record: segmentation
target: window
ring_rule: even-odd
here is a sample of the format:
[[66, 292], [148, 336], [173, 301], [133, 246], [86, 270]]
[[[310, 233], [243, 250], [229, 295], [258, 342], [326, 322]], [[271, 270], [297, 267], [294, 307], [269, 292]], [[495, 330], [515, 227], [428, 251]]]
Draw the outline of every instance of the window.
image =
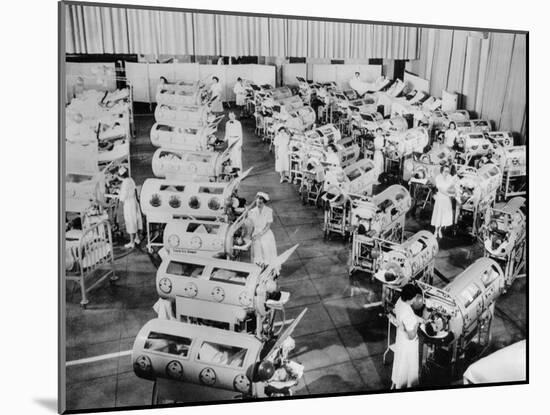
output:
[[240, 285], [244, 286], [249, 275], [249, 273], [245, 272], [226, 269], [220, 268], [214, 268], [210, 277], [210, 281], [215, 281], [233, 284]]
[[202, 274], [205, 268], [203, 265], [186, 263], [177, 261], [171, 261], [168, 265], [166, 273], [179, 276], [184, 276], [194, 278], [199, 278]]
[[199, 187], [198, 193], [217, 194], [223, 194], [223, 188], [219, 187], [212, 187], [203, 186]]
[[193, 233], [193, 232], [200, 233], [205, 233], [213, 235], [217, 235], [219, 233], [220, 229], [220, 225], [218, 224], [208, 224], [190, 222], [187, 227], [186, 232]]
[[149, 350], [177, 356], [187, 358], [192, 340], [188, 338], [184, 337], [175, 336], [163, 333], [151, 332], [148, 337], [145, 343], [145, 349]]
[[184, 192], [185, 188], [185, 186], [177, 185], [161, 185], [160, 187], [160, 191], [182, 192]]
[[468, 287], [467, 286], [459, 296], [463, 299], [465, 308], [468, 308], [481, 293], [481, 292], [480, 288], [476, 285], [472, 283]]
[[171, 160], [181, 160], [181, 157], [177, 154], [173, 152], [167, 151], [163, 151], [159, 153], [159, 158], [167, 158]]
[[361, 170], [357, 168], [354, 168], [349, 174], [348, 172], [348, 177], [350, 181], [352, 181], [361, 176], [362, 174]]
[[491, 268], [487, 270], [482, 274], [481, 279], [483, 283], [486, 288], [492, 283], [495, 281], [499, 274], [497, 270], [492, 266]]
[[242, 367], [247, 353], [247, 349], [234, 346], [224, 345], [204, 341], [201, 346], [197, 356], [197, 360], [207, 363], [233, 367]]

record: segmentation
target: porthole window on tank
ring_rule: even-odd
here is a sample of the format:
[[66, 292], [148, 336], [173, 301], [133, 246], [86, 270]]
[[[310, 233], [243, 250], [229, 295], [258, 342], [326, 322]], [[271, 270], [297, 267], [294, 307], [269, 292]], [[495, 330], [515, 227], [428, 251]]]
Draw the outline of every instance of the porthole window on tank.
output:
[[153, 194], [150, 200], [150, 202], [151, 206], [156, 207], [157, 207], [161, 206], [161, 199], [159, 195], [157, 194]]
[[212, 210], [217, 210], [221, 207], [219, 199], [215, 198], [211, 198], [208, 203], [208, 207]]
[[171, 196], [169, 200], [169, 205], [173, 208], [175, 209], [180, 207], [181, 205], [181, 200], [176, 196]]
[[189, 203], [189, 207], [193, 209], [199, 209], [200, 207], [200, 203], [199, 199], [195, 196], [194, 196], [190, 198]]

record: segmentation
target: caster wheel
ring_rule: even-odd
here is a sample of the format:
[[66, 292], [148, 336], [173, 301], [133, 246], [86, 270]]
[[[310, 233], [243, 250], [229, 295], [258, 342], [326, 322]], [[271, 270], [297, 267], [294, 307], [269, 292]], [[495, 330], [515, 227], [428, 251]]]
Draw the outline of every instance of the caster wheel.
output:
[[87, 304], [83, 304], [81, 303], [80, 305], [81, 309], [86, 310], [87, 308]]

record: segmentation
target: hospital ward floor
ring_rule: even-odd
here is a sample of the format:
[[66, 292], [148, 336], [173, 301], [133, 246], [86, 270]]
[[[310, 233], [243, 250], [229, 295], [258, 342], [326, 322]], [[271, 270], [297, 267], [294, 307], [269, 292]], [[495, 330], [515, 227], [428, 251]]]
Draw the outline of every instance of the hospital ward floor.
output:
[[[279, 182], [279, 176], [274, 171], [274, 157], [262, 140], [254, 135], [253, 120], [242, 120], [244, 133], [243, 156], [244, 169], [255, 166], [250, 175], [241, 185], [240, 194], [251, 201], [258, 190], [270, 193], [274, 215], [273, 229], [279, 253], [297, 243], [299, 248], [284, 265], [279, 280], [281, 289], [292, 294], [286, 309], [286, 320], [294, 319], [306, 306], [307, 312], [293, 334], [297, 346], [291, 357], [305, 366], [305, 374], [295, 391], [295, 395], [308, 395], [382, 390], [390, 388], [391, 352], [386, 366], [381, 359], [387, 346], [387, 320], [379, 315], [380, 286], [360, 275], [351, 282], [347, 272], [350, 245], [337, 237], [324, 242], [322, 230], [323, 210], [302, 204], [294, 185]], [[142, 248], [129, 251], [116, 247], [116, 272], [119, 278], [114, 286], [106, 282], [90, 293], [90, 303], [85, 311], [79, 307], [80, 293], [75, 283], [67, 282], [66, 353], [67, 409], [79, 409], [150, 405], [153, 383], [139, 378], [133, 372], [130, 354], [136, 334], [147, 321], [156, 317], [152, 307], [158, 298], [155, 286], [155, 269], [142, 243]], [[495, 350], [526, 337], [526, 285], [524, 279], [518, 279], [508, 292], [499, 298], [493, 323], [491, 350]], [[465, 238], [446, 237], [441, 241], [435, 269], [450, 281], [481, 254], [481, 248]], [[154, 150], [149, 138], [150, 129], [154, 122], [152, 115], [136, 115], [137, 136], [132, 143], [132, 175], [139, 187], [147, 177], [152, 177], [151, 161]], [[220, 399], [220, 392], [214, 388], [200, 394], [194, 392], [182, 395], [182, 401]], [[411, 234], [428, 225], [428, 217], [420, 222], [408, 217], [406, 231]], [[444, 281], [435, 277], [436, 285], [445, 286]], [[223, 136], [223, 124], [218, 135]]]

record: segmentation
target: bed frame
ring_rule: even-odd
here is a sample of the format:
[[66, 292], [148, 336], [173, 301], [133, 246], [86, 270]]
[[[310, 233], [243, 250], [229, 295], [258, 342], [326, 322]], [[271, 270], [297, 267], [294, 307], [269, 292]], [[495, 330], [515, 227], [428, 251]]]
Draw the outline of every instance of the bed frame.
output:
[[[101, 220], [101, 221], [83, 230], [82, 235], [76, 245], [72, 247], [66, 247], [66, 250], [70, 249], [77, 262], [74, 271], [66, 270], [66, 279], [69, 281], [75, 281], [80, 285], [81, 293], [81, 297], [80, 306], [85, 309], [89, 302], [87, 293], [94, 289], [106, 279], [109, 278], [111, 282], [118, 279], [115, 270], [112, 237], [110, 224], [108, 220]], [[87, 280], [91, 278], [100, 272], [99, 278], [91, 285], [87, 288]]]

